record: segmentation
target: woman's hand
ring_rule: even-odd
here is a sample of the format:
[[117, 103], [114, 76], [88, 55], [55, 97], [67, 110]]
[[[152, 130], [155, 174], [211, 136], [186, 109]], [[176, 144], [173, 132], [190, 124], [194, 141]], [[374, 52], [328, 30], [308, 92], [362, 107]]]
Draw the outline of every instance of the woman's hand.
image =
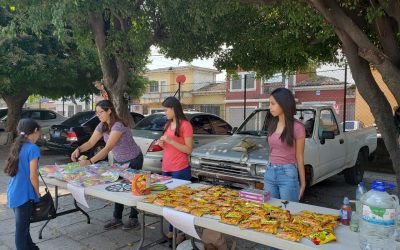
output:
[[301, 184], [300, 187], [299, 192], [299, 196], [298, 200], [300, 201], [304, 194], [306, 184], [305, 186], [305, 184]]
[[170, 144], [171, 144], [173, 140], [167, 136], [165, 135], [160, 137], [160, 142], [162, 143], [166, 142]]
[[71, 160], [74, 162], [76, 162], [79, 156], [80, 156], [80, 152], [78, 148], [76, 149], [75, 149], [71, 155]]
[[91, 164], [90, 160], [80, 160], [79, 162], [80, 166], [84, 166], [91, 165]]
[[157, 145], [161, 147], [162, 148], [164, 148], [164, 142], [161, 140], [157, 140], [155, 143], [155, 145]]

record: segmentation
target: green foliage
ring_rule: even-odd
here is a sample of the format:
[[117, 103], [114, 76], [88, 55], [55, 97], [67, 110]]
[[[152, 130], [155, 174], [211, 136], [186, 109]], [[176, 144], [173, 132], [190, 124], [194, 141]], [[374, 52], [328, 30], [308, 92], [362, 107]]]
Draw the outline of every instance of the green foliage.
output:
[[48, 25], [43, 30], [40, 37], [29, 30], [22, 30], [20, 25], [14, 18], [14, 13], [18, 12], [18, 8], [13, 12], [5, 8], [0, 8], [0, 33], [3, 38], [0, 42], [0, 94], [5, 95], [14, 95], [22, 89], [26, 90], [30, 93], [55, 98], [72, 95], [80, 97], [93, 93], [95, 89], [91, 83], [93, 81], [99, 79], [101, 75], [94, 51], [86, 50], [79, 51], [73, 43], [60, 43], [57, 38], [53, 36], [53, 30]]
[[158, 43], [162, 52], [173, 58], [178, 58], [189, 61], [197, 57], [210, 57], [216, 55], [216, 68], [234, 71], [239, 67], [245, 70], [254, 70], [266, 75], [270, 75], [277, 72], [288, 72], [306, 68], [313, 60], [320, 63], [327, 62], [337, 62], [336, 54], [340, 44], [331, 27], [312, 9], [302, 1], [280, 1], [281, 5], [260, 5], [244, 4], [234, 0], [225, 1], [205, 0], [194, 0], [190, 1], [178, 0], [164, 1], [160, 0], [159, 5], [162, 21], [168, 31], [172, 31], [167, 38]]

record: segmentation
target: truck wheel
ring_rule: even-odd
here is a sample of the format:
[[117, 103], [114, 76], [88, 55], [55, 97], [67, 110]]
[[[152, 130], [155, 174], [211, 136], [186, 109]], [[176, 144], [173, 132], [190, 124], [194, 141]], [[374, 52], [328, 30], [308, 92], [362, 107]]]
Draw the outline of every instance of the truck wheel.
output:
[[366, 167], [368, 162], [367, 163], [368, 160], [364, 151], [359, 151], [357, 159], [355, 165], [351, 168], [345, 170], [344, 172], [344, 176], [346, 183], [353, 185], [356, 185], [360, 183], [363, 179], [364, 171]]

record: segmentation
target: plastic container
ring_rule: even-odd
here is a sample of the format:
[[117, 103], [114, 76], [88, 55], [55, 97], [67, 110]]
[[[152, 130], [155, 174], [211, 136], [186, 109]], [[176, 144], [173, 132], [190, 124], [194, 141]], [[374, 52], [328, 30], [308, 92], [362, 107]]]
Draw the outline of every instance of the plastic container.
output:
[[351, 208], [350, 206], [348, 197], [345, 197], [343, 201], [343, 205], [341, 206], [340, 213], [340, 220], [341, 224], [345, 225], [349, 225], [350, 224], [351, 216]]
[[399, 202], [398, 197], [394, 195], [390, 195], [385, 191], [394, 187], [394, 185], [390, 185], [383, 182], [374, 181], [372, 184], [372, 189], [361, 197], [362, 213], [362, 218], [359, 225], [359, 240], [361, 249], [386, 250], [391, 250], [395, 249], [395, 236], [397, 213]]
[[358, 232], [359, 230], [359, 217], [357, 213], [353, 211], [351, 217], [350, 226], [350, 230], [354, 232]]
[[360, 182], [357, 187], [356, 192], [356, 212], [360, 218], [362, 215], [362, 207], [360, 199], [361, 199], [362, 195], [363, 195], [368, 192], [367, 191], [364, 182]]

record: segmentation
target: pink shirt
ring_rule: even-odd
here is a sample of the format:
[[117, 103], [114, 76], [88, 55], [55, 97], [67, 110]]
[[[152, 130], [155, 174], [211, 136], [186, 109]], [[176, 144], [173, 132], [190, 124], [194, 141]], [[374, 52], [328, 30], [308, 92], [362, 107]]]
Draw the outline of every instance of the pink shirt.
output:
[[[189, 166], [189, 155], [180, 151], [176, 148], [168, 143], [164, 142], [164, 154], [162, 162], [162, 172], [176, 172], [181, 170]], [[191, 123], [185, 120], [182, 120], [180, 126], [180, 137], [175, 136], [175, 130], [168, 128], [167, 129], [164, 134], [176, 142], [185, 145], [184, 138], [187, 137], [193, 137], [193, 129]]]
[[[280, 134], [275, 133], [267, 138], [269, 146], [269, 157], [270, 163], [275, 164], [297, 164], [296, 157], [296, 152], [295, 141], [293, 142], [293, 146], [289, 146], [285, 141], [282, 142], [280, 138]], [[294, 121], [294, 140], [305, 138], [306, 134], [304, 125], [298, 121]]]

